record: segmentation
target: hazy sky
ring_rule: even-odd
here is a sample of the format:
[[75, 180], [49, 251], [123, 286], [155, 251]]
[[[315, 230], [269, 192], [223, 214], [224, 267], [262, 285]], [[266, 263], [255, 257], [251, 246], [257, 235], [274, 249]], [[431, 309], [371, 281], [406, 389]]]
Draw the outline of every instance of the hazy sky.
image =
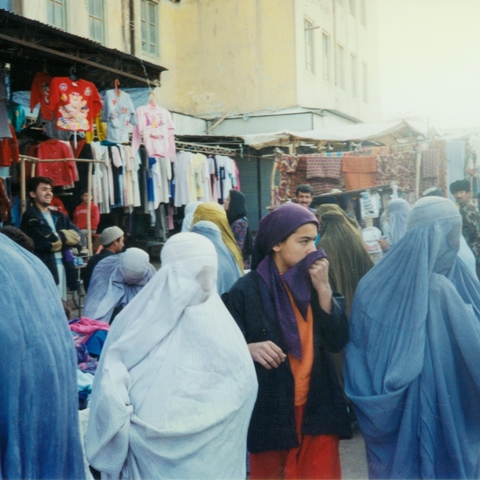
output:
[[378, 23], [380, 67], [380, 85], [383, 116], [385, 120], [396, 119], [400, 117], [415, 117], [430, 122], [437, 127], [480, 126], [480, 0], [377, 0], [379, 19]]

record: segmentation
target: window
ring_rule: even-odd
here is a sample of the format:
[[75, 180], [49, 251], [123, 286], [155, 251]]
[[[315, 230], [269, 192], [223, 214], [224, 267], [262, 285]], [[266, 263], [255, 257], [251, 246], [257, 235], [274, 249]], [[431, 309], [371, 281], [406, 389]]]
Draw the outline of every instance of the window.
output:
[[66, 28], [66, 6], [65, 4], [66, 0], [47, 0], [47, 22], [51, 25], [55, 26], [63, 30], [67, 29]]
[[366, 28], [367, 24], [367, 13], [366, 8], [367, 10], [366, 4], [366, 0], [361, 0], [361, 21], [362, 25]]
[[331, 56], [330, 51], [330, 38], [325, 32], [322, 36], [323, 63], [323, 77], [326, 82], [331, 82], [331, 78], [330, 63], [331, 65], [330, 56]]
[[141, 31], [142, 51], [149, 54], [156, 55], [158, 54], [158, 31], [157, 33], [158, 6], [155, 1], [145, 0], [141, 0]]
[[365, 103], [368, 103], [369, 96], [368, 93], [368, 68], [367, 64], [363, 63], [362, 68], [363, 66], [363, 99]]
[[344, 49], [341, 45], [337, 44], [336, 51], [336, 85], [343, 89], [345, 89], [344, 73]]
[[104, 36], [104, 13], [103, 0], [88, 0], [89, 27], [90, 38], [104, 44], [105, 39]]
[[355, 55], [351, 53], [350, 57], [351, 69], [351, 93], [353, 98], [357, 98], [357, 60]]
[[350, 10], [351, 15], [355, 17], [356, 16], [355, 5], [355, 0], [349, 0]]
[[305, 38], [305, 58], [307, 72], [308, 71], [312, 73], [315, 73], [314, 58], [314, 28], [312, 23], [307, 20], [304, 20]]

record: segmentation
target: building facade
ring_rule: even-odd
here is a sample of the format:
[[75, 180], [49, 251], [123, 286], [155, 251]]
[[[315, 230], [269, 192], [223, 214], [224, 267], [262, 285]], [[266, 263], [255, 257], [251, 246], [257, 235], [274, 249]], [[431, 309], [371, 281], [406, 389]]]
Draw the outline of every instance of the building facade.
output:
[[[162, 73], [162, 86], [157, 92], [157, 101], [172, 111], [206, 120], [204, 124], [210, 133], [222, 135], [270, 132], [281, 129], [310, 130], [355, 122], [372, 122], [380, 120], [377, 47], [376, 0], [0, 0], [0, 7], [10, 9], [16, 13], [49, 24], [73, 34], [95, 40], [107, 47], [114, 48], [166, 67], [169, 71]], [[191, 122], [184, 119], [186, 130]], [[198, 133], [199, 125], [197, 121], [194, 133]]]

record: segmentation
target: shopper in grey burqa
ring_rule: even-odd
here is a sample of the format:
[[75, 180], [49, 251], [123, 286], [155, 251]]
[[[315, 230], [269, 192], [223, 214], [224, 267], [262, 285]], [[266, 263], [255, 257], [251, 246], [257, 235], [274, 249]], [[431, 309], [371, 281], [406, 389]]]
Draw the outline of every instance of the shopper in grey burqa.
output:
[[457, 208], [450, 200], [438, 197], [426, 197], [416, 202], [408, 216], [406, 233], [386, 257], [361, 280], [356, 291], [350, 319], [350, 343], [346, 346], [345, 392], [355, 405], [357, 417], [365, 441], [370, 478], [479, 478], [480, 416], [480, 370], [477, 365], [480, 354], [480, 283], [458, 257], [462, 220]]
[[83, 479], [85, 474], [79, 431], [77, 382], [75, 349], [55, 282], [47, 267], [35, 256], [0, 233], [0, 312], [0, 368], [2, 375], [0, 386], [0, 478], [19, 479]]

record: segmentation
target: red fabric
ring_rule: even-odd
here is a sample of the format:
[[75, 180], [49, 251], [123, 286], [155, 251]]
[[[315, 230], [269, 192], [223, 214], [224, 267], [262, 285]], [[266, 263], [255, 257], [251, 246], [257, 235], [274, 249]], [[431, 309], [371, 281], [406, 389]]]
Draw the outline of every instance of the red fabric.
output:
[[84, 80], [77, 80], [73, 81], [67, 77], [56, 77], [52, 79], [50, 86], [50, 109], [55, 113], [57, 128], [65, 130], [78, 131], [93, 131], [93, 126], [95, 117], [100, 111], [102, 107], [102, 100], [95, 85], [91, 82]]
[[48, 120], [52, 120], [52, 112], [49, 107], [49, 100], [50, 84], [52, 77], [46, 73], [40, 72], [35, 75], [32, 83], [30, 99], [30, 106], [31, 112], [40, 102], [40, 108], [41, 114], [43, 119]]
[[5, 138], [0, 141], [0, 167], [7, 167], [12, 165], [12, 163], [19, 163], [19, 148], [17, 138], [13, 126], [9, 125], [12, 134], [12, 138]]
[[295, 407], [295, 418], [300, 447], [288, 450], [270, 451], [257, 454], [250, 454], [250, 480], [281, 479], [341, 479], [341, 469], [339, 451], [339, 440], [338, 436], [325, 435], [315, 436], [301, 434], [301, 428], [305, 405]]
[[[74, 213], [74, 217], [73, 222], [80, 230], [87, 229], [87, 204], [83, 202], [78, 206], [77, 206]], [[98, 207], [94, 202], [91, 202], [91, 229], [96, 230], [98, 226], [100, 219], [100, 215]]]
[[[77, 179], [77, 173], [76, 166], [74, 161], [69, 161], [65, 162], [37, 163], [36, 175], [49, 177], [53, 179], [55, 186], [63, 186], [73, 184]], [[51, 139], [41, 143], [38, 147], [38, 151], [37, 155], [39, 159], [59, 159], [72, 158], [72, 152], [70, 147], [65, 143], [59, 140]]]
[[58, 211], [69, 217], [68, 213], [61, 199], [55, 196], [54, 195], [51, 201], [50, 206], [50, 207], [57, 211]]

